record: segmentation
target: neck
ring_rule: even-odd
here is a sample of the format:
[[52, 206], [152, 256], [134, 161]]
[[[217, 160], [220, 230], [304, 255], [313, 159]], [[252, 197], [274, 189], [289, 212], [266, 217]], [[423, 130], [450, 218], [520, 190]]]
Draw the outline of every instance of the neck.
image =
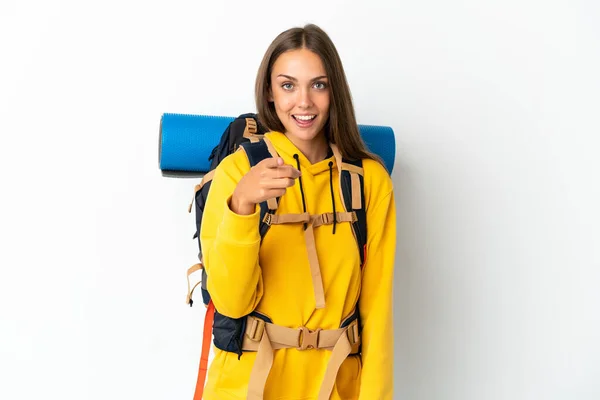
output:
[[324, 134], [320, 134], [313, 139], [308, 141], [304, 141], [290, 135], [287, 136], [290, 140], [302, 153], [310, 162], [312, 165], [323, 160], [327, 157], [328, 151], [329, 146], [326, 138]]

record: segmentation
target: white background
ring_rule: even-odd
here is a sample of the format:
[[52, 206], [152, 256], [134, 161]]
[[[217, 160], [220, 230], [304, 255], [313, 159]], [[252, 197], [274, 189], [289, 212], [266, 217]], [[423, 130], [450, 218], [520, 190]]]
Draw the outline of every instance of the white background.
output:
[[397, 136], [397, 160], [393, 174], [398, 200], [398, 247], [396, 287], [396, 400], [596, 400], [600, 398], [600, 138], [600, 5], [596, 0], [414, 1], [323, 2], [178, 1], [2, 1], [0, 8], [0, 168], [1, 174], [0, 399], [191, 399], [197, 373], [203, 308], [185, 306], [185, 271], [196, 259], [196, 243], [192, 240], [194, 217], [186, 212], [196, 180], [163, 178], [158, 167], [158, 128], [162, 112], [232, 116], [254, 110], [253, 87], [258, 63], [271, 40], [283, 29], [316, 21], [331, 35], [342, 57], [355, 101], [359, 123], [392, 126]]

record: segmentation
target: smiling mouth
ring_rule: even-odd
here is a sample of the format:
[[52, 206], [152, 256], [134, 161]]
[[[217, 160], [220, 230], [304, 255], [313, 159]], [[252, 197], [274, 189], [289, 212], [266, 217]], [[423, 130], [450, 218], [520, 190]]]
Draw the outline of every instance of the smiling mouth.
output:
[[315, 119], [316, 117], [316, 115], [292, 115], [292, 116], [296, 121], [303, 122], [309, 122]]

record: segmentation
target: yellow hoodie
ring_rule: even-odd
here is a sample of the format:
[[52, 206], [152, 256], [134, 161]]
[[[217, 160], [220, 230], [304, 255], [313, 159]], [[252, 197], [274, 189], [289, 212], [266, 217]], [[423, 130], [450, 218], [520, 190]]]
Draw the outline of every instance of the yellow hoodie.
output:
[[[393, 187], [389, 174], [381, 164], [372, 160], [363, 160], [365, 201], [367, 220], [367, 261], [361, 271], [359, 251], [349, 223], [337, 223], [334, 234], [332, 225], [322, 225], [313, 229], [325, 296], [325, 308], [316, 309], [313, 285], [302, 224], [272, 225], [261, 243], [259, 231], [260, 207], [254, 214], [245, 216], [233, 213], [229, 207], [229, 201], [237, 183], [250, 168], [247, 157], [243, 151], [238, 151], [223, 160], [216, 169], [207, 200], [200, 234], [204, 266], [208, 275], [208, 289], [215, 307], [221, 314], [234, 318], [239, 318], [255, 310], [269, 317], [276, 324], [291, 328], [338, 329], [342, 321], [351, 314], [357, 304], [360, 312], [362, 355], [351, 355], [341, 364], [330, 399], [391, 400], [393, 391], [393, 280], [396, 240], [396, 219]], [[303, 350], [286, 348], [276, 350], [264, 394], [264, 400], [316, 400], [331, 353], [327, 350]], [[283, 133], [269, 131], [266, 135], [286, 164], [297, 166], [294, 154], [299, 159], [306, 210], [313, 215], [332, 212], [331, 178], [335, 189], [340, 187], [335, 157], [312, 164]], [[204, 398], [208, 400], [246, 399], [250, 375], [256, 356], [256, 352], [245, 352], [238, 361], [238, 354], [223, 351], [214, 347], [215, 357], [209, 369]], [[304, 212], [300, 185], [297, 181], [281, 198], [277, 214], [300, 213]], [[337, 211], [344, 209], [339, 189], [332, 192]], [[333, 162], [331, 174], [329, 162]]]

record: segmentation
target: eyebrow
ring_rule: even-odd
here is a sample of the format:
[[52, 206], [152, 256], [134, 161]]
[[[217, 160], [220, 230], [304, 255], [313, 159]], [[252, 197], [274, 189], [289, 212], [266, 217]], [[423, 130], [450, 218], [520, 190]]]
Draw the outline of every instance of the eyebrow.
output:
[[[278, 77], [283, 77], [292, 81], [297, 82], [297, 79], [288, 75], [283, 74], [279, 74]], [[321, 75], [323, 76], [319, 76], [312, 79], [311, 81], [315, 81], [321, 79], [327, 79], [327, 76], [325, 75]]]

